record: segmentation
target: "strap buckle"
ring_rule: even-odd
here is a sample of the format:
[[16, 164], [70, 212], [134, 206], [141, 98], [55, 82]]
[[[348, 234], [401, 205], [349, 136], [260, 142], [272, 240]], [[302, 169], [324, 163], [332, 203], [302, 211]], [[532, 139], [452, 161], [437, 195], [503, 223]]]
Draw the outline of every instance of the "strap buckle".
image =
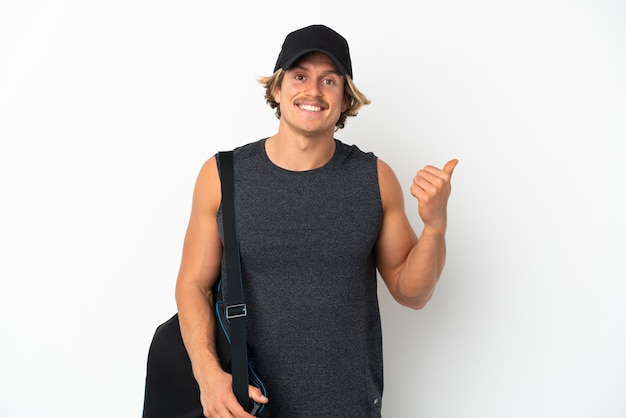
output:
[[245, 303], [241, 303], [243, 304], [230, 305], [226, 307], [225, 314], [227, 319], [231, 319], [236, 318], [243, 317], [247, 316], [247, 307]]

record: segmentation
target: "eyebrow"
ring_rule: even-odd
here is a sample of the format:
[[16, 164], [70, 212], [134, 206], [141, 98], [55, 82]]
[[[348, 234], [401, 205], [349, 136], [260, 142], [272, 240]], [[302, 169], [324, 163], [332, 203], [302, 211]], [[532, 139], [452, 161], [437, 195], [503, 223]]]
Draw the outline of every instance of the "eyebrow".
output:
[[[293, 65], [288, 71], [299, 69], [303, 71], [310, 71], [309, 68], [299, 64], [295, 64], [297, 65]], [[340, 76], [342, 75], [333, 67], [333, 69], [331, 69], [324, 71], [324, 74], [330, 74]]]

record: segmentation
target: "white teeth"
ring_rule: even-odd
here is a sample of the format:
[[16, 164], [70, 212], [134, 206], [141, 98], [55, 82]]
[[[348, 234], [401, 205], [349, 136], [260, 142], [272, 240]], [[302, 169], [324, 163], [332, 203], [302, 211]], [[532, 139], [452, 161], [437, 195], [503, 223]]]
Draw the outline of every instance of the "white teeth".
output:
[[321, 107], [317, 107], [317, 106], [302, 104], [304, 105], [300, 105], [300, 108], [307, 111], [321, 111], [322, 109]]

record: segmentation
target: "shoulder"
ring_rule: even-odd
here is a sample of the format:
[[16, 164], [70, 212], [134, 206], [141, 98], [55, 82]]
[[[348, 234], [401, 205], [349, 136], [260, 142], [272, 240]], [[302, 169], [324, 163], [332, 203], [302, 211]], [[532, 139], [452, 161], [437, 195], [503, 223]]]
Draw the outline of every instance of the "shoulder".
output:
[[208, 211], [212, 213], [217, 213], [221, 199], [221, 187], [216, 154], [205, 161], [200, 168], [196, 181], [193, 194], [193, 207], [203, 212]]
[[256, 156], [260, 153], [264, 151], [265, 142], [267, 138], [264, 138], [259, 140], [242, 145], [233, 149], [235, 159], [239, 161], [247, 159]]
[[395, 173], [391, 167], [388, 163], [381, 159], [377, 159], [377, 170], [379, 175], [379, 179], [386, 182], [388, 181], [397, 180]]
[[367, 161], [374, 161], [378, 158], [373, 152], [363, 151], [356, 145], [347, 144], [335, 138], [335, 140], [337, 147], [337, 153], [341, 155], [342, 154], [348, 157], [354, 158]]
[[368, 152], [361, 150], [357, 145], [348, 145], [336, 139], [337, 147], [336, 155], [335, 157], [341, 166], [356, 173], [355, 175], [360, 176], [364, 179], [369, 178], [376, 182], [378, 158], [373, 152]]
[[217, 153], [206, 160], [201, 166], [198, 175], [198, 180], [210, 181], [214, 181], [216, 177], [218, 180], [219, 178], [218, 166], [217, 159]]
[[[194, 203], [217, 212], [221, 199], [221, 186], [219, 172], [218, 152], [206, 160], [202, 165], [199, 171], [196, 182], [194, 192]], [[258, 154], [264, 145], [265, 139], [261, 139], [232, 149], [235, 161], [235, 165], [244, 161]]]
[[404, 203], [404, 199], [402, 189], [399, 181], [391, 166], [381, 159], [377, 159], [377, 169], [380, 192], [384, 210], [395, 207], [403, 207]]

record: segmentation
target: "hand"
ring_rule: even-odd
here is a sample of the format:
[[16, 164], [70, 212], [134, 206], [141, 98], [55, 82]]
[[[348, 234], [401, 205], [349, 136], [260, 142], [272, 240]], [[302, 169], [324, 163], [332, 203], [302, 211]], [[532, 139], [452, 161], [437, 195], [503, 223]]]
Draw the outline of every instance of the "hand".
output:
[[427, 165], [421, 170], [419, 170], [414, 178], [411, 188], [411, 193], [418, 201], [418, 211], [424, 225], [441, 231], [445, 231], [447, 222], [447, 204], [451, 189], [451, 176], [459, 160], [454, 159], [447, 162], [442, 169]]
[[[205, 417], [212, 418], [232, 417], [239, 418], [252, 418], [253, 416], [246, 412], [238, 402], [232, 390], [232, 376], [220, 369], [211, 375], [211, 379], [204, 388], [201, 385], [201, 401], [203, 408], [203, 413]], [[267, 403], [268, 399], [263, 395], [259, 388], [253, 386], [249, 386], [249, 397], [254, 401], [260, 403]]]

